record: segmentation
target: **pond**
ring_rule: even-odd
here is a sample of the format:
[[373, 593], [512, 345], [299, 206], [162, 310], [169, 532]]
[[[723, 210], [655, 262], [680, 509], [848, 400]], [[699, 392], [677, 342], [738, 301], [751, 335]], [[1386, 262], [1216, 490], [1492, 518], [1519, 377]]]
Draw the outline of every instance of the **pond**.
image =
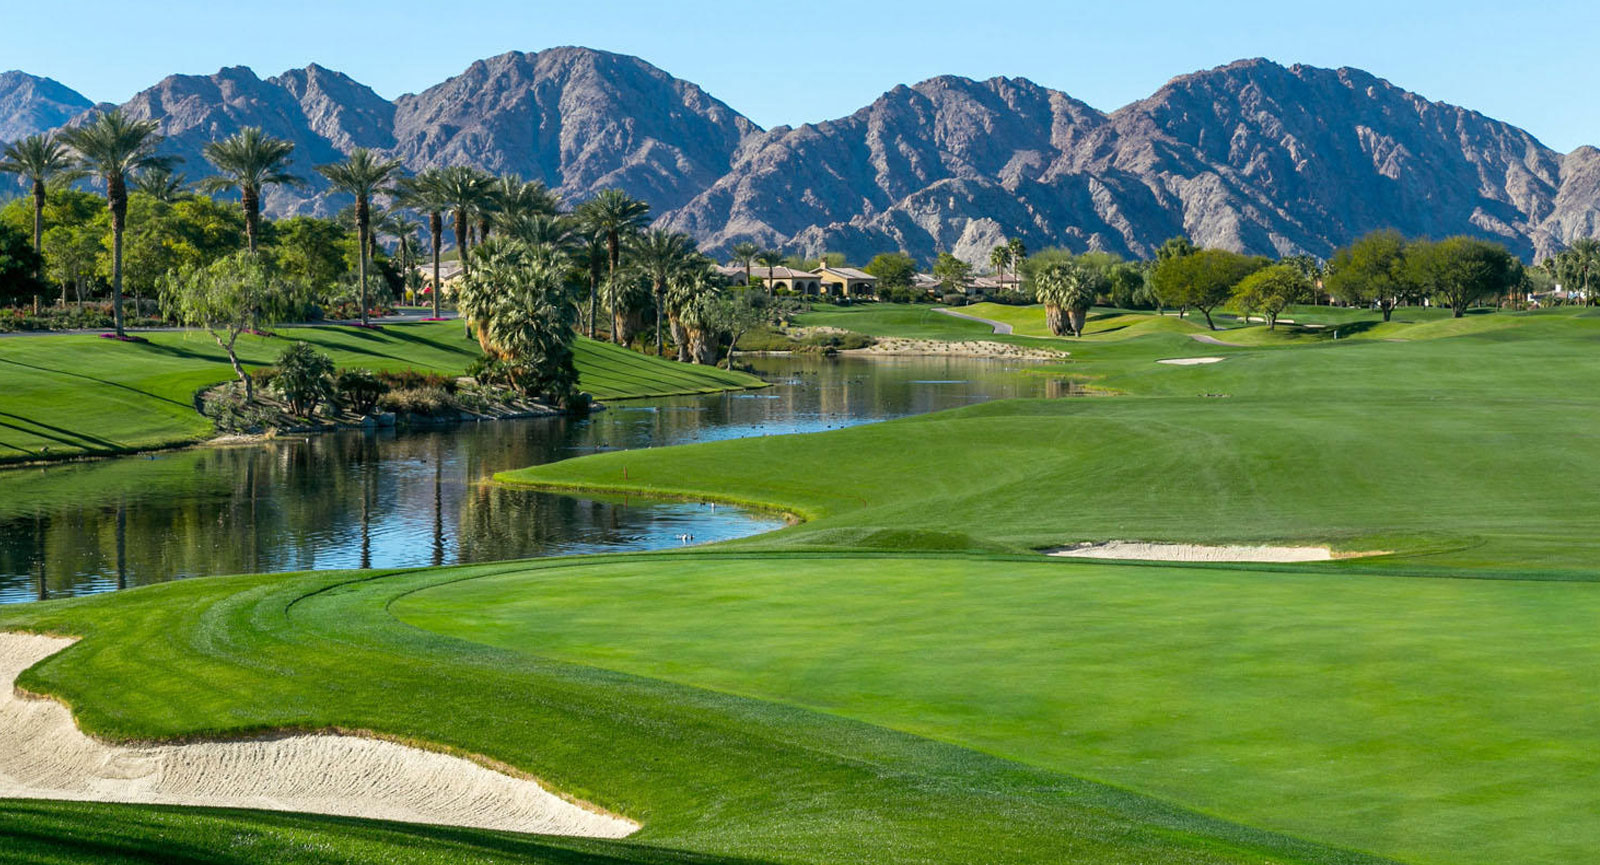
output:
[[1024, 373], [1027, 363], [953, 358], [847, 357], [757, 357], [751, 363], [773, 386], [763, 390], [621, 402], [583, 419], [551, 418], [464, 425], [446, 430], [388, 430], [286, 437], [251, 445], [198, 448], [0, 472], [0, 604], [72, 596], [200, 575], [436, 565], [570, 554], [661, 549], [730, 539], [781, 528], [781, 518], [734, 507], [541, 493], [504, 487], [490, 481], [495, 472], [611, 449], [640, 448], [748, 436], [821, 431], [1004, 398], [1067, 396], [1072, 386], [1057, 376]]

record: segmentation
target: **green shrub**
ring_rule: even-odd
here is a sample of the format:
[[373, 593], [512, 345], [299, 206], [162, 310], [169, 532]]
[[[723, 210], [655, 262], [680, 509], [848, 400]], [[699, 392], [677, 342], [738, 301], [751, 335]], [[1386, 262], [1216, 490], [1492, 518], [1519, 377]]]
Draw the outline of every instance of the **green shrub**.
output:
[[217, 429], [227, 433], [253, 433], [262, 431], [272, 420], [273, 413], [271, 409], [258, 403], [247, 401], [242, 390], [229, 386], [209, 390], [203, 398], [202, 413], [212, 419]]
[[293, 414], [310, 417], [320, 404], [331, 399], [333, 395], [333, 362], [329, 356], [317, 351], [306, 342], [293, 342], [278, 358], [277, 371], [273, 384], [288, 404]]
[[864, 334], [852, 332], [845, 333], [825, 333], [813, 334], [805, 338], [800, 344], [802, 350], [815, 350], [830, 351], [862, 349], [870, 347], [877, 342], [874, 338]]
[[379, 371], [376, 376], [389, 390], [413, 390], [429, 388], [441, 389], [450, 394], [455, 394], [457, 386], [455, 377], [412, 369], [394, 371]]
[[379, 397], [377, 404], [381, 409], [399, 414], [406, 414], [433, 417], [445, 417], [457, 414], [460, 410], [459, 405], [454, 396], [442, 388], [436, 387], [411, 388], [393, 389]]
[[278, 377], [279, 371], [276, 367], [262, 367], [251, 371], [250, 375], [257, 391], [264, 390], [271, 387]]
[[390, 389], [379, 377], [369, 370], [363, 369], [347, 369], [339, 372], [335, 380], [335, 387], [338, 399], [345, 408], [356, 413], [365, 415], [373, 412], [380, 398]]

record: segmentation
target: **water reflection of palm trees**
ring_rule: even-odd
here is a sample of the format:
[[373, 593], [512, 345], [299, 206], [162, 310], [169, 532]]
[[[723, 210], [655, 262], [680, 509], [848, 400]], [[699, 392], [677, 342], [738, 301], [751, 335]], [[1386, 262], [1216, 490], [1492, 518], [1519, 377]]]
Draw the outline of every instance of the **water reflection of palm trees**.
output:
[[[677, 535], [688, 532], [703, 540], [761, 524], [732, 509], [660, 508], [613, 499], [579, 499], [500, 488], [486, 483], [495, 471], [562, 459], [599, 450], [705, 440], [729, 435], [821, 429], [856, 421], [969, 404], [975, 395], [1058, 395], [1064, 387], [1050, 377], [1007, 375], [1000, 366], [814, 359], [797, 362], [755, 359], [771, 367], [772, 378], [802, 383], [759, 393], [712, 395], [620, 404], [586, 419], [485, 424], [432, 432], [348, 434], [280, 439], [249, 447], [201, 449], [0, 473], [0, 600], [26, 600], [132, 586], [185, 576], [366, 566], [435, 565], [604, 549], [636, 549], [643, 543], [675, 547]], [[963, 387], [917, 384], [916, 379], [967, 379]], [[694, 522], [713, 518], [721, 530]]]

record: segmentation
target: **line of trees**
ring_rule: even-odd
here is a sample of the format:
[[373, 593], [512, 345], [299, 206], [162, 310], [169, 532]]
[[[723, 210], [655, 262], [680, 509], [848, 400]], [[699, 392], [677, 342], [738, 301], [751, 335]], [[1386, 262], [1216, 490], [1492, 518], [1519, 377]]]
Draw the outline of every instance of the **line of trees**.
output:
[[1526, 292], [1530, 278], [1520, 261], [1500, 244], [1460, 235], [1439, 241], [1405, 238], [1395, 230], [1374, 231], [1336, 252], [1329, 262], [1325, 286], [1330, 295], [1352, 304], [1378, 307], [1387, 322], [1397, 306], [1433, 297], [1451, 308], [1455, 317], [1461, 317], [1470, 306], [1491, 298]]
[[[692, 363], [715, 363], [731, 336], [765, 321], [764, 305], [750, 292], [729, 292], [711, 260], [684, 234], [649, 228], [650, 206], [618, 189], [608, 189], [570, 209], [541, 183], [458, 165], [403, 176], [400, 163], [359, 147], [339, 162], [314, 167], [333, 190], [353, 198], [353, 205], [334, 219], [300, 216], [274, 221], [262, 217], [263, 201], [275, 187], [301, 187], [306, 179], [293, 170], [294, 144], [249, 127], [203, 150], [215, 173], [192, 186], [159, 151], [158, 126], [111, 109], [73, 130], [30, 137], [5, 147], [0, 169], [27, 180], [32, 197], [0, 208], [0, 280], [14, 301], [44, 292], [47, 283], [60, 286], [60, 304], [108, 293], [117, 336], [125, 337], [124, 296], [156, 298], [166, 319], [209, 328], [229, 354], [240, 333], [322, 308], [368, 324], [375, 306], [407, 290], [431, 294], [435, 319], [441, 314], [442, 268], [447, 224], [461, 265], [458, 308], [489, 359], [486, 373], [522, 390], [563, 396], [575, 384], [570, 343], [578, 326], [600, 338], [602, 307], [606, 313], [605, 336], [623, 346], [643, 340], [658, 353]], [[422, 256], [417, 233], [426, 225], [433, 280], [426, 286], [413, 266]], [[763, 251], [740, 246], [747, 265]], [[91, 177], [101, 194], [77, 188]], [[211, 198], [224, 193], [237, 196], [237, 204]]]

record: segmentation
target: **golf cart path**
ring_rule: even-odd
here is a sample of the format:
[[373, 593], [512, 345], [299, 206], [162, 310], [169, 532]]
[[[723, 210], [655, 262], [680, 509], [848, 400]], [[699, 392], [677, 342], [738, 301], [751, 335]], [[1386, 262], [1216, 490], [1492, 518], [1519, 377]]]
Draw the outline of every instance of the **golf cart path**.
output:
[[269, 738], [177, 744], [120, 745], [100, 741], [79, 731], [68, 708], [55, 700], [29, 697], [15, 690], [15, 680], [24, 670], [74, 644], [72, 639], [0, 631], [0, 797], [265, 809], [521, 832], [608, 838], [623, 838], [640, 828], [637, 823], [566, 800], [530, 779], [513, 777], [467, 759], [366, 736], [343, 734], [295, 734]]
[[995, 335], [1013, 335], [1012, 325], [997, 321], [955, 311], [948, 308], [934, 308], [934, 312], [977, 322], [991, 326]]

